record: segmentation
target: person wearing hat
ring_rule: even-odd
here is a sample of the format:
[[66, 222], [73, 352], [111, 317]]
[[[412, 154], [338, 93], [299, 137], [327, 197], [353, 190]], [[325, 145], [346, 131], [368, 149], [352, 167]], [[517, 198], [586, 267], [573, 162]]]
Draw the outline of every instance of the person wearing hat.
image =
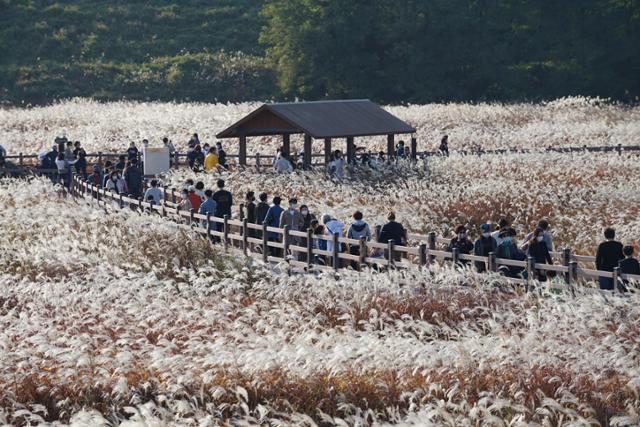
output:
[[[474, 255], [484, 257], [488, 257], [490, 252], [495, 252], [497, 248], [497, 244], [496, 240], [492, 237], [491, 232], [491, 226], [485, 223], [480, 226], [481, 235], [476, 240], [474, 243]], [[478, 272], [482, 272], [486, 271], [486, 262], [475, 261], [475, 265]]]
[[191, 204], [192, 208], [193, 209], [197, 211], [198, 211], [202, 202], [202, 198], [195, 192], [195, 186], [191, 185], [187, 187], [188, 194], [187, 196]]
[[[507, 259], [521, 261], [526, 260], [526, 255], [521, 251], [518, 248], [514, 241], [517, 234], [516, 230], [511, 227], [507, 227], [499, 233], [502, 241], [498, 246], [496, 250], [496, 257], [502, 259]], [[516, 278], [523, 271], [524, 267], [506, 266], [504, 267], [505, 273], [508, 277]]]
[[[459, 254], [470, 254], [474, 247], [473, 243], [468, 239], [467, 234], [467, 229], [463, 225], [459, 225], [456, 229], [456, 237], [452, 238], [448, 246], [447, 250], [452, 253], [453, 249], [459, 250]], [[468, 261], [460, 261], [460, 264], [464, 265], [468, 264]]]
[[504, 217], [502, 217], [499, 221], [496, 229], [492, 234], [491, 232], [491, 237], [493, 237], [498, 245], [502, 244], [502, 239], [500, 236], [501, 232], [507, 229], [510, 225], [510, 223], [508, 219]]

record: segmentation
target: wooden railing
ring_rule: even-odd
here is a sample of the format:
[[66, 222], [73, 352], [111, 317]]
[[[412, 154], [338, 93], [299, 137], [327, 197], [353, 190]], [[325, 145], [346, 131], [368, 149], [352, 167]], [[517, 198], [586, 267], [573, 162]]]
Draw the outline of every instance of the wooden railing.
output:
[[[624, 146], [620, 144], [614, 146], [598, 146], [548, 147], [541, 149], [526, 148], [516, 149], [493, 149], [455, 150], [456, 153], [466, 155], [500, 154], [519, 153], [552, 152], [562, 153], [585, 152], [614, 152], [620, 154], [628, 152], [640, 152], [640, 145], [632, 145]], [[102, 164], [104, 160], [114, 160], [122, 156], [128, 157], [127, 153], [113, 153], [101, 152], [89, 153], [86, 155], [88, 163], [93, 158], [97, 163]], [[252, 156], [248, 156], [248, 160], [254, 161], [251, 165], [259, 168], [264, 167], [271, 167], [273, 156], [258, 153]], [[25, 154], [21, 152], [16, 155], [7, 155], [4, 159], [12, 159], [16, 160], [20, 166], [27, 164], [33, 164], [37, 162], [38, 154]], [[187, 164], [187, 153], [183, 153], [175, 152], [172, 156], [173, 167], [177, 167]], [[312, 154], [313, 165], [319, 166], [324, 164], [324, 154]], [[424, 151], [416, 153], [418, 157], [425, 156], [435, 156], [440, 155], [440, 151]], [[232, 160], [239, 159], [239, 154], [226, 154], [227, 159]], [[378, 152], [366, 152], [371, 157], [375, 157]]]
[[[126, 207], [154, 212], [177, 222], [179, 226], [198, 232], [220, 241], [226, 252], [231, 246], [240, 249], [246, 255], [260, 258], [265, 262], [286, 262], [290, 265], [303, 268], [308, 271], [327, 268], [335, 270], [355, 264], [359, 268], [365, 266], [372, 266], [380, 268], [402, 268], [411, 265], [425, 266], [440, 261], [450, 261], [455, 265], [466, 262], [483, 262], [489, 272], [498, 272], [499, 266], [518, 267], [527, 272], [527, 279], [504, 278], [509, 281], [527, 286], [531, 284], [536, 271], [550, 271], [564, 275], [566, 286], [571, 287], [582, 279], [611, 278], [615, 284], [614, 292], [620, 291], [620, 280], [640, 281], [640, 275], [622, 274], [618, 267], [611, 272], [594, 270], [581, 267], [579, 263], [592, 262], [594, 257], [571, 255], [570, 251], [554, 252], [553, 256], [560, 256], [563, 261], [562, 265], [538, 264], [531, 256], [524, 261], [497, 258], [493, 252], [488, 257], [460, 254], [456, 248], [451, 252], [437, 249], [437, 243], [446, 243], [447, 239], [437, 238], [434, 232], [426, 236], [409, 233], [408, 239], [414, 246], [400, 246], [391, 241], [386, 244], [361, 239], [357, 240], [335, 235], [316, 235], [310, 230], [303, 232], [290, 230], [287, 226], [280, 228], [248, 223], [241, 205], [237, 219], [226, 216], [222, 218], [178, 209], [179, 195], [172, 189], [164, 188], [162, 204], [155, 204], [118, 194], [83, 181], [75, 175], [72, 181], [71, 191], [73, 195], [89, 197], [98, 204], [116, 206], [122, 209]], [[314, 244], [322, 240], [333, 243], [331, 251], [317, 249]], [[340, 251], [342, 243], [352, 247], [359, 247], [358, 255]], [[371, 256], [370, 249], [376, 249], [381, 256]], [[279, 236], [274, 240], [268, 238], [270, 232]], [[326, 263], [319, 262], [324, 258]]]

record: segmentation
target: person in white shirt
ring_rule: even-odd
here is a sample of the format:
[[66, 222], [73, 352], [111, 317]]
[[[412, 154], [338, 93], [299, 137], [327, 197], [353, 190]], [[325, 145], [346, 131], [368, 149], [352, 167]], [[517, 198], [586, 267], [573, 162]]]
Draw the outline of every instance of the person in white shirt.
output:
[[342, 155], [341, 150], [336, 150], [334, 154], [334, 159], [329, 165], [329, 169], [330, 173], [334, 174], [338, 179], [343, 179], [345, 176], [345, 169], [347, 164]]
[[152, 196], [153, 198], [154, 203], [159, 204], [162, 197], [162, 193], [160, 189], [158, 188], [158, 184], [157, 180], [152, 180], [151, 183], [151, 187], [147, 189], [144, 196], [144, 201], [149, 200], [149, 196]]
[[502, 243], [503, 240], [504, 239], [500, 237], [501, 232], [505, 230], [510, 227], [510, 222], [504, 217], [499, 220], [498, 227], [498, 229], [492, 233], [491, 232], [491, 236], [495, 239], [498, 246]]
[[282, 154], [280, 158], [275, 162], [274, 167], [277, 172], [285, 173], [289, 173], [293, 172], [293, 167], [290, 162], [289, 163], [288, 157], [286, 154]]
[[[332, 236], [337, 233], [339, 237], [343, 237], [343, 232], [344, 224], [341, 222], [333, 218], [329, 214], [325, 214], [323, 217], [323, 222], [325, 226], [327, 234], [330, 236]], [[333, 252], [334, 248], [333, 241], [332, 239], [327, 241], [327, 251]], [[337, 252], [341, 252], [341, 248], [339, 247]]]

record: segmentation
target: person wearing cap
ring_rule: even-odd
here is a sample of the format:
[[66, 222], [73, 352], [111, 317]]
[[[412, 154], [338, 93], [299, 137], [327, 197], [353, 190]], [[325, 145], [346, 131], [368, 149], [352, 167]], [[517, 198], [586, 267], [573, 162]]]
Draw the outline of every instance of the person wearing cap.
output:
[[[511, 227], [507, 227], [500, 232], [501, 243], [496, 247], [496, 258], [522, 261], [526, 260], [526, 256], [523, 252], [519, 250], [514, 240], [517, 235], [517, 233], [515, 229]], [[515, 278], [519, 276], [524, 269], [523, 267], [509, 266], [503, 266], [499, 269], [505, 272], [506, 276]]]
[[[474, 246], [467, 236], [467, 231], [466, 226], [460, 225], [455, 229], [456, 236], [450, 240], [447, 249], [451, 253], [454, 249], [458, 250], [459, 254], [464, 254], [469, 255], [474, 248]], [[462, 260], [461, 259], [460, 264], [464, 265], [468, 264], [468, 261]]]
[[497, 228], [492, 234], [491, 232], [491, 237], [493, 237], [497, 244], [498, 245], [502, 244], [502, 240], [501, 233], [509, 227], [510, 227], [510, 222], [507, 218], [503, 217], [499, 220]]
[[[533, 257], [536, 264], [553, 264], [546, 242], [544, 240], [544, 228], [538, 227], [531, 235], [529, 240], [527, 243], [527, 251], [529, 256]], [[540, 281], [546, 281], [546, 271], [542, 270], [536, 270], [534, 274], [536, 279]]]
[[191, 204], [192, 208], [193, 209], [197, 211], [199, 210], [200, 206], [202, 203], [202, 198], [196, 193], [194, 185], [190, 185], [187, 189], [188, 193], [188, 198]]
[[[496, 240], [492, 237], [491, 232], [491, 226], [485, 223], [480, 226], [480, 231], [481, 233], [474, 243], [474, 255], [484, 257], [488, 257], [491, 252], [495, 252], [497, 248], [497, 244]], [[486, 263], [484, 262], [476, 261], [475, 264], [477, 271], [481, 273], [486, 271]]]

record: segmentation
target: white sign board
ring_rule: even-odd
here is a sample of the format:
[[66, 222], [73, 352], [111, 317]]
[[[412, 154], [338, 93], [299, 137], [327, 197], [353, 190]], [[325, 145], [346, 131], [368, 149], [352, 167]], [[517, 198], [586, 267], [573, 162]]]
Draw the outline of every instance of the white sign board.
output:
[[168, 172], [170, 169], [170, 155], [168, 147], [143, 147], [142, 153], [143, 151], [144, 171], [144, 175], [156, 175]]

